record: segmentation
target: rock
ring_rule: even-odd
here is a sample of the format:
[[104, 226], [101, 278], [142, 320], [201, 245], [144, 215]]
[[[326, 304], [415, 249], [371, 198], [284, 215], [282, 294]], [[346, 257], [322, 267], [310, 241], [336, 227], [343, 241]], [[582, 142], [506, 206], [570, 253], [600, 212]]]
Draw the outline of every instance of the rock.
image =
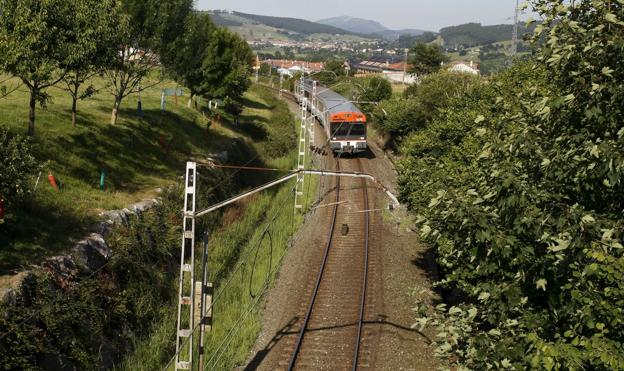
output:
[[88, 272], [93, 272], [100, 268], [107, 263], [110, 258], [112, 253], [110, 248], [104, 239], [100, 234], [93, 233], [86, 239], [77, 243], [72, 250], [76, 258], [77, 265]]
[[109, 235], [115, 225], [114, 224], [111, 220], [106, 220], [108, 221], [103, 221], [96, 224], [93, 228], [96, 232], [97, 233], [101, 235], [106, 239]]
[[10, 278], [8, 285], [8, 287], [0, 289], [0, 303], [5, 304], [11, 305], [15, 305], [18, 296], [23, 296], [24, 289], [26, 284], [29, 279], [33, 278], [33, 273], [30, 271], [23, 271]]
[[115, 226], [124, 225], [128, 225], [128, 218], [126, 214], [123, 210], [111, 210], [100, 213], [100, 217], [103, 217], [104, 221], [109, 223]]
[[68, 255], [63, 255], [46, 259], [42, 265], [46, 269], [50, 272], [60, 287], [64, 288], [70, 286], [75, 280], [79, 272], [78, 268], [72, 257]]
[[159, 204], [158, 200], [154, 199], [150, 199], [152, 200], [144, 200], [138, 203], [134, 204], [130, 206], [130, 209], [136, 213], [142, 213], [149, 210], [153, 208]]

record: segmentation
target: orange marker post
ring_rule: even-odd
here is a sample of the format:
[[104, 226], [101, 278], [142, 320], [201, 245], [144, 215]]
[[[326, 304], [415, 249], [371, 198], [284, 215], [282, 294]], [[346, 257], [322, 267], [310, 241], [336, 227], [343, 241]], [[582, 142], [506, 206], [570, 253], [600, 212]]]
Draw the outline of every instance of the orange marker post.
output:
[[48, 179], [51, 186], [52, 186], [58, 193], [59, 189], [58, 185], [54, 176], [51, 172], [49, 172]]

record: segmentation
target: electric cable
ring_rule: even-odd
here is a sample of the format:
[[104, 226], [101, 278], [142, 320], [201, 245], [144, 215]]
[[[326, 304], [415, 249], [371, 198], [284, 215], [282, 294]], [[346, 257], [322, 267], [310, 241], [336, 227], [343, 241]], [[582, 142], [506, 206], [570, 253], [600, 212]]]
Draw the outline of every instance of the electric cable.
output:
[[[246, 251], [243, 257], [240, 258], [238, 263], [236, 264], [236, 268], [231, 272], [225, 284], [218, 287], [218, 292], [215, 288], [215, 295], [209, 307], [204, 312], [209, 312], [215, 305], [219, 300], [227, 288], [234, 279], [239, 270], [244, 266], [251, 253], [254, 249], [253, 248]], [[180, 344], [180, 350], [175, 353], [170, 359], [166, 365], [162, 370], [167, 370], [171, 365], [182, 350], [188, 343], [190, 337], [188, 337]], [[290, 198], [288, 196], [280, 206], [279, 210], [277, 211], [272, 219], [273, 222], [283, 209]], [[200, 323], [197, 323], [192, 330], [191, 328], [191, 333], [195, 333], [196, 330], [200, 327]], [[217, 271], [223, 268], [223, 264], [222, 266], [214, 270]], [[294, 194], [294, 189], [295, 188], [291, 189], [292, 194]]]

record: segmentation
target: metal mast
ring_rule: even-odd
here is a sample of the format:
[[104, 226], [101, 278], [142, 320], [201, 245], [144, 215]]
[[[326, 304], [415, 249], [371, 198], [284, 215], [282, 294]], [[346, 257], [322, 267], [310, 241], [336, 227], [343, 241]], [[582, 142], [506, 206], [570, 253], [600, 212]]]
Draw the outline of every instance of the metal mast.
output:
[[516, 56], [517, 55], [518, 37], [518, 31], [519, 15], [520, 9], [519, 4], [519, 0], [516, 0], [515, 12], [514, 17], [514, 23], [512, 40], [511, 53], [512, 58]]
[[[298, 151], [298, 159], [297, 170], [300, 171], [305, 168], [307, 139], [306, 136], [308, 129], [306, 126], [306, 106], [307, 104], [305, 95], [304, 80], [303, 74], [300, 81], [300, 88], [299, 90], [301, 102], [301, 121]], [[295, 197], [295, 213], [299, 210], [303, 211], [303, 204], [304, 186], [305, 174], [301, 172], [297, 174], [297, 179]]]
[[197, 177], [196, 166], [195, 162], [187, 162], [186, 169], [183, 224], [183, 230], [181, 247], [180, 270], [178, 298], [177, 328], [176, 337], [176, 351], [175, 370], [188, 370], [192, 369], [193, 359], [193, 334], [195, 318], [195, 295], [194, 258], [195, 236], [196, 178]]

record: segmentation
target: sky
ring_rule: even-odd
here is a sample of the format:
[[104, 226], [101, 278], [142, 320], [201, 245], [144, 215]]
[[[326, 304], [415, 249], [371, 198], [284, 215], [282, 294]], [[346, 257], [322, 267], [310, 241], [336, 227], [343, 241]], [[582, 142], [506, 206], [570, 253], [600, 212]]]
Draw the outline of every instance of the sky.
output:
[[[436, 31], [443, 27], [470, 22], [479, 22], [485, 24], [513, 23], [513, 14], [516, 0], [319, 0], [307, 1], [285, 0], [196, 0], [196, 7], [203, 10], [210, 9], [224, 9], [256, 14], [300, 18], [314, 21], [325, 18], [344, 15], [374, 20], [379, 22], [391, 29], [411, 28]], [[313, 2], [315, 7], [309, 7]]]

